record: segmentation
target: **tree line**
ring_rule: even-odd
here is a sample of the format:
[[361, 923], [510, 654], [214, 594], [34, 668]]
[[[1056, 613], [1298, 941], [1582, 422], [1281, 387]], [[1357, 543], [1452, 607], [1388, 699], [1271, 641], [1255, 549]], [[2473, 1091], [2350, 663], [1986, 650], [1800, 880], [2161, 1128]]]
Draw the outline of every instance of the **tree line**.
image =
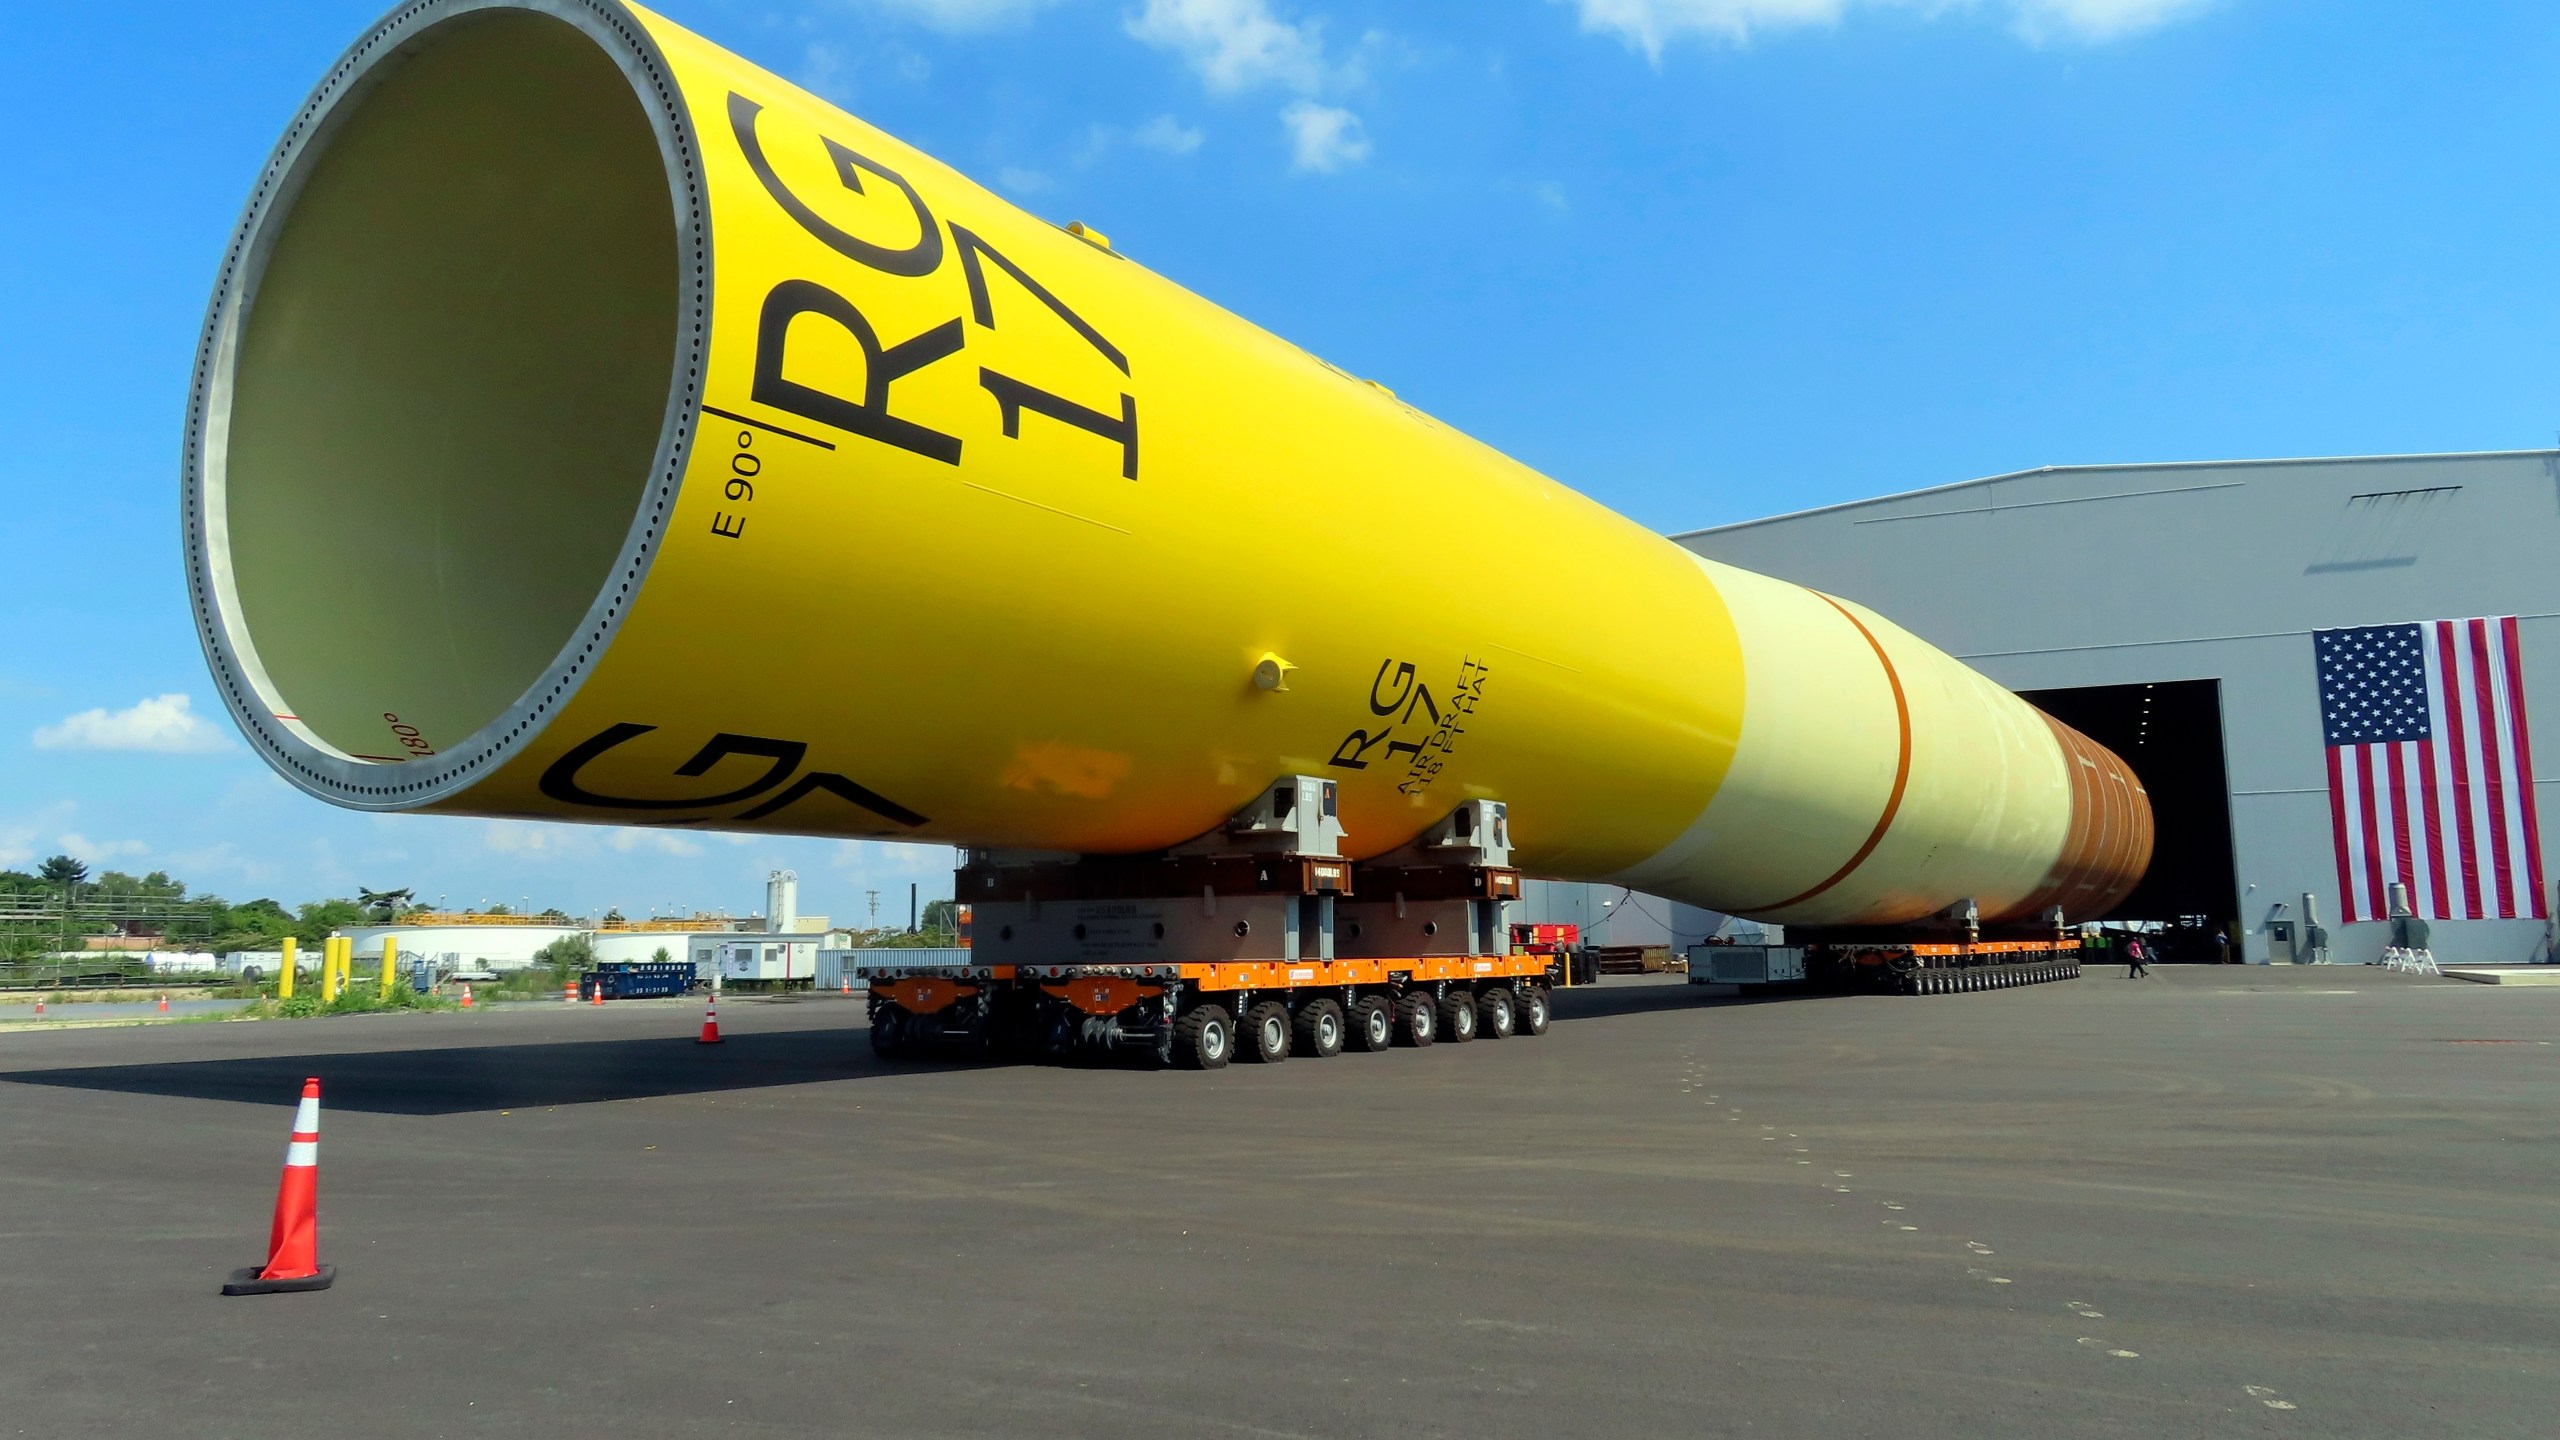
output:
[[158, 869], [139, 876], [111, 869], [92, 874], [85, 863], [65, 854], [45, 859], [33, 872], [0, 868], [0, 895], [66, 902], [68, 914], [60, 920], [24, 920], [9, 925], [7, 950], [53, 949], [60, 940], [115, 933], [102, 913], [124, 905], [163, 929], [171, 941], [193, 948], [221, 952], [276, 949], [288, 935], [306, 946], [316, 946], [334, 929], [365, 923], [385, 923], [414, 908], [411, 890], [362, 891], [354, 898], [330, 898], [289, 908], [266, 896], [233, 904], [217, 894], [192, 892], [185, 883]]

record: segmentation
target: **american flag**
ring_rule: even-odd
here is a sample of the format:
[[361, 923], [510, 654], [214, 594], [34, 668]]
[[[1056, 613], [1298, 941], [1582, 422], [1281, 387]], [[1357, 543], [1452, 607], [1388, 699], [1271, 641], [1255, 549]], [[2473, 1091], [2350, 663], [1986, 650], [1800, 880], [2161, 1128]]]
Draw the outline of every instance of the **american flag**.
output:
[[2521, 670], [2517, 618], [2505, 616], [2315, 631], [2314, 642], [2326, 751], [2331, 818], [2345, 922], [2387, 919], [2386, 885], [2394, 880], [2407, 888], [2411, 910], [2429, 919], [2548, 918]]

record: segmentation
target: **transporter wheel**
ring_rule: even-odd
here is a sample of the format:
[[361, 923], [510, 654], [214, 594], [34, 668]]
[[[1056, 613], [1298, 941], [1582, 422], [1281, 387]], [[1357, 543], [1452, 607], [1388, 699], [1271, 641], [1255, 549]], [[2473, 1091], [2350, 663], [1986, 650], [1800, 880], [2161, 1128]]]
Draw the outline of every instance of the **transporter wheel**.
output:
[[1315, 999], [1301, 1005], [1293, 1025], [1294, 1055], [1318, 1058], [1328, 1058], [1339, 1054], [1344, 1047], [1346, 1036], [1345, 1022], [1339, 1005], [1331, 999]]
[[1218, 1004], [1202, 1004], [1184, 1012], [1176, 1022], [1173, 1034], [1173, 1062], [1185, 1069], [1210, 1070], [1225, 1067], [1231, 1058], [1235, 1043], [1234, 1021], [1226, 1009]]
[[1078, 1059], [1079, 1015], [1061, 1005], [1055, 1012], [1044, 1017], [1040, 1028], [1039, 1052], [1042, 1062], [1063, 1065]]
[[1412, 1048], [1428, 1047], [1437, 1040], [1439, 1027], [1434, 1002], [1425, 994], [1410, 992], [1396, 1002], [1396, 1042]]
[[1374, 1053], [1386, 1050], [1396, 1041], [1397, 1019], [1394, 1006], [1386, 996], [1372, 995], [1360, 998], [1353, 1006], [1349, 1022], [1350, 1045], [1357, 1050]]
[[1465, 1043], [1475, 1038], [1478, 1032], [1478, 1018], [1475, 997], [1467, 990], [1453, 989], [1439, 1003], [1438, 1014], [1442, 1038], [1451, 1043]]
[[902, 1059], [911, 1054], [913, 1048], [910, 1037], [912, 1016], [902, 1007], [894, 1004], [883, 1005], [870, 1022], [870, 1041], [876, 1056], [885, 1059]]
[[1547, 988], [1542, 985], [1530, 985], [1522, 988], [1519, 994], [1514, 1021], [1514, 1034], [1533, 1038], [1546, 1033], [1551, 1019], [1551, 999]]
[[1258, 1063], [1278, 1063], [1288, 1058], [1292, 1039], [1291, 1017], [1284, 1003], [1269, 999], [1254, 1005], [1244, 1017], [1239, 1038], [1239, 1047], [1244, 1059]]
[[1476, 997], [1477, 1033], [1482, 1038], [1506, 1038], [1513, 1033], [1516, 1016], [1514, 1000], [1510, 987], [1495, 985], [1480, 991]]

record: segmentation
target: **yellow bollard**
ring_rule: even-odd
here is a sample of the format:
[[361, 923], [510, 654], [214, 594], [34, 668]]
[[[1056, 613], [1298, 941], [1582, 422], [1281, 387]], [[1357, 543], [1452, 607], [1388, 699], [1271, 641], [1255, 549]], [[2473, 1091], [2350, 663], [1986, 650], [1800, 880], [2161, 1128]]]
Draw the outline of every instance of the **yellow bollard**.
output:
[[392, 994], [396, 967], [397, 949], [395, 937], [387, 935], [382, 938], [381, 954], [380, 995], [387, 1000]]
[[343, 997], [350, 991], [352, 984], [352, 937], [337, 937], [338, 957], [336, 993]]
[[320, 962], [320, 1000], [323, 1005], [333, 1003], [337, 993], [337, 936], [324, 937], [322, 954]]
[[296, 937], [286, 936], [281, 943], [281, 960], [278, 979], [278, 999], [289, 999], [293, 997], [295, 977], [298, 960], [298, 943]]

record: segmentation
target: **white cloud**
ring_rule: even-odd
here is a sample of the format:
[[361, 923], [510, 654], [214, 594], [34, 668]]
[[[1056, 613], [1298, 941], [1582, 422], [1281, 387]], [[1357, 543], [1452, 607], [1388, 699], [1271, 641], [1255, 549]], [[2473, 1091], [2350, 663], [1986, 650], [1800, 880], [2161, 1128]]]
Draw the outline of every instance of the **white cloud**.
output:
[[1185, 156], [1195, 153], [1205, 141], [1205, 131], [1185, 125], [1168, 113], [1148, 121], [1131, 133], [1133, 142], [1143, 147], [1174, 155]]
[[503, 854], [521, 856], [557, 856], [573, 854], [592, 854], [595, 847], [593, 837], [571, 826], [519, 820], [494, 820], [486, 823], [482, 838], [487, 849]]
[[1281, 116], [1291, 138], [1293, 169], [1329, 174], [1366, 160], [1372, 150], [1359, 118], [1345, 109], [1300, 99], [1284, 109]]
[[644, 849], [654, 853], [680, 857], [698, 856], [703, 853], [703, 846], [681, 834], [654, 828], [627, 827], [614, 830], [609, 842], [616, 851], [627, 854]]
[[704, 854], [703, 845], [683, 832], [648, 826], [593, 826], [521, 820], [493, 820], [486, 822], [481, 836], [485, 849], [501, 854], [534, 859], [596, 859], [608, 849], [620, 855], [646, 854], [686, 858]]
[[890, 12], [947, 33], [979, 33], [1025, 23], [1039, 10], [1055, 4], [1061, 0], [861, 0], [869, 8]]
[[150, 853], [150, 847], [138, 840], [95, 840], [67, 827], [78, 808], [74, 802], [58, 801], [37, 811], [0, 820], [0, 868], [30, 868], [44, 858], [63, 853], [99, 868], [118, 860]]
[[2032, 40], [2058, 37], [2094, 42], [2107, 40], [2160, 26], [2204, 9], [2214, 0], [2010, 0], [2018, 30]]
[[76, 832], [65, 832], [57, 839], [60, 852], [97, 864], [149, 853], [150, 847], [140, 841], [130, 840], [95, 841]]
[[1147, 44], [1181, 53], [1197, 69], [1205, 86], [1217, 93], [1238, 93], [1270, 84], [1306, 94], [1322, 89], [1330, 78], [1322, 47], [1320, 20], [1299, 24], [1276, 16], [1264, 0], [1147, 0], [1143, 10], [1125, 22], [1129, 34]]
[[1689, 34], [1741, 44], [1758, 32], [1799, 27], [1837, 25], [1853, 7], [1918, 9], [1930, 18], [1953, 12], [1989, 10], [2008, 14], [2016, 31], [2033, 43], [2056, 39], [2098, 42], [2146, 30], [2205, 8], [2214, 0], [1556, 0], [1576, 5], [1585, 32], [1612, 34], [1657, 61], [1666, 43]]
[[72, 714], [57, 724], [38, 728], [33, 737], [36, 748], [54, 750], [140, 751], [162, 753], [212, 753], [230, 749], [230, 741], [220, 728], [192, 712], [189, 696], [173, 693], [141, 700], [127, 709], [111, 712], [102, 708]]
[[44, 837], [54, 834], [57, 826], [73, 812], [74, 806], [68, 802], [56, 802], [33, 816], [15, 818], [0, 822], [0, 868], [23, 868], [38, 860], [41, 854], [56, 853], [46, 845]]
[[[1318, 97], [1341, 94], [1364, 83], [1364, 55], [1388, 42], [1382, 34], [1368, 34], [1347, 61], [1336, 63], [1325, 53], [1322, 18], [1294, 20], [1274, 11], [1267, 0], [1145, 0], [1144, 8], [1124, 22], [1128, 33], [1141, 42], [1182, 55], [1212, 93], [1235, 94], [1273, 87], [1299, 96], [1280, 113], [1291, 144], [1294, 169], [1328, 174], [1365, 160], [1372, 149], [1358, 116], [1340, 106], [1318, 103]], [[1168, 115], [1151, 124], [1165, 126], [1164, 140], [1190, 143], [1169, 153], [1187, 153], [1198, 144], [1199, 132], [1185, 130]]]

